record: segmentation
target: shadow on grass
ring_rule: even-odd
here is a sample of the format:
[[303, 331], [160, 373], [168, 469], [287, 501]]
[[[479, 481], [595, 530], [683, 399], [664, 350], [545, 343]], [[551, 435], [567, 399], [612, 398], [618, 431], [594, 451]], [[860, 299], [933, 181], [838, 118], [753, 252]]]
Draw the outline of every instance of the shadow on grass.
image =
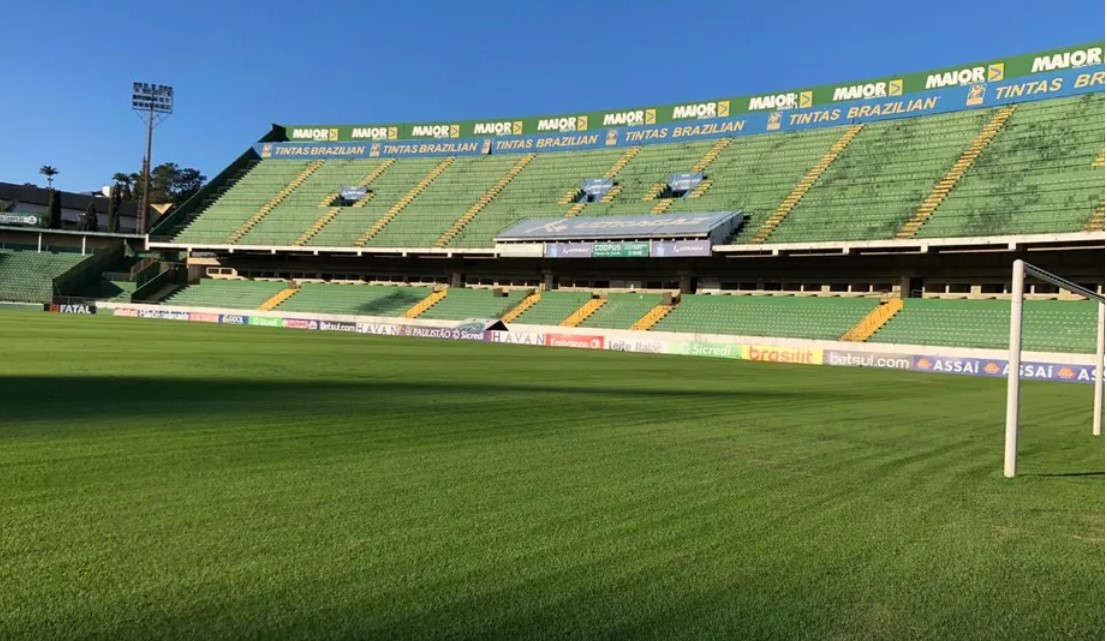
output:
[[102, 416], [128, 417], [273, 413], [283, 408], [300, 410], [328, 406], [341, 406], [361, 412], [411, 412], [413, 408], [433, 406], [440, 410], [452, 404], [471, 406], [474, 400], [484, 397], [493, 408], [496, 404], [525, 404], [539, 410], [540, 403], [559, 402], [559, 406], [586, 413], [589, 401], [610, 403], [630, 398], [648, 402], [668, 402], [667, 410], [678, 411], [681, 402], [739, 407], [755, 403], [781, 405], [804, 401], [845, 401], [845, 393], [825, 394], [810, 390], [701, 390], [561, 383], [553, 384], [523, 384], [506, 381], [417, 381], [364, 380], [338, 381], [274, 381], [242, 379], [83, 376], [79, 377], [32, 376], [28, 377], [0, 377], [0, 428], [21, 421], [71, 421]]
[[1080, 477], [1104, 477], [1105, 473], [1102, 471], [1075, 472], [1059, 473], [1029, 473], [1025, 476], [1047, 478]]

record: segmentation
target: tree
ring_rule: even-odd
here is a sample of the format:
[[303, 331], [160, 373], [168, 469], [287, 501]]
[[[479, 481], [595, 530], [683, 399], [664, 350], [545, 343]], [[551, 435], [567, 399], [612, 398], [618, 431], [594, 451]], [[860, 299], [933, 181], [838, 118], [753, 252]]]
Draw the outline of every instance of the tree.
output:
[[107, 231], [111, 233], [119, 233], [119, 211], [121, 203], [121, 197], [122, 189], [120, 183], [112, 186], [110, 192], [109, 207], [107, 225]]
[[52, 229], [60, 229], [62, 224], [62, 212], [61, 195], [59, 191], [51, 189], [50, 194], [48, 208], [48, 227]]
[[52, 183], [54, 176], [60, 173], [58, 169], [54, 167], [49, 165], [45, 165], [39, 169], [39, 173], [45, 176], [48, 182], [48, 187], [52, 189]]
[[134, 193], [133, 189], [135, 184], [135, 174], [129, 174], [122, 172], [118, 172], [113, 175], [112, 179], [116, 187], [119, 187], [123, 199], [129, 200], [133, 197]]
[[[175, 163], [166, 162], [151, 169], [150, 192], [149, 203], [171, 203], [179, 205], [203, 188], [206, 178], [199, 170], [192, 168], [183, 168]], [[124, 186], [122, 197], [126, 200], [139, 200], [143, 194], [144, 184], [143, 176], [139, 172], [128, 174], [119, 172], [112, 177], [116, 184]]]
[[98, 231], [98, 217], [94, 203], [90, 201], [83, 215], [80, 225], [80, 230], [94, 232]]

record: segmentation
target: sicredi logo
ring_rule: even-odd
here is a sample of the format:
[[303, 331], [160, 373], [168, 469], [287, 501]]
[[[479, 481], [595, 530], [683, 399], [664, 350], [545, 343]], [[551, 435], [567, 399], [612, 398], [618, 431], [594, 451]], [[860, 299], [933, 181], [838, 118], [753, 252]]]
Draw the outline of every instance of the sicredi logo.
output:
[[476, 123], [474, 126], [474, 134], [479, 135], [522, 135], [522, 121], [501, 121], [499, 122], [488, 122]]
[[930, 89], [967, 85], [988, 82], [996, 82], [1004, 79], [1005, 74], [1004, 63], [997, 63], [986, 66], [969, 67], [940, 73], [929, 74], [926, 81], [925, 88]]
[[412, 129], [412, 137], [445, 138], [459, 136], [459, 126], [455, 124], [445, 124], [443, 125], [415, 125]]
[[684, 105], [680, 105], [673, 108], [673, 119], [704, 119], [729, 116], [730, 110], [730, 102], [726, 100], [713, 102], [697, 103]]
[[377, 127], [354, 127], [351, 132], [351, 138], [355, 139], [376, 140], [381, 140], [396, 139], [398, 132], [396, 127], [389, 127], [379, 126]]
[[561, 132], [583, 131], [587, 129], [588, 125], [588, 119], [587, 115], [572, 117], [546, 118], [538, 120], [537, 129], [540, 132], [556, 131]]
[[832, 101], [854, 100], [893, 96], [900, 96], [903, 92], [903, 85], [902, 78], [885, 82], [879, 82], [859, 84], [834, 88]]
[[290, 138], [292, 140], [308, 140], [317, 142], [330, 141], [337, 141], [339, 137], [337, 128], [293, 128]]
[[1058, 69], [1073, 68], [1102, 64], [1103, 60], [1103, 49], [1098, 47], [1069, 51], [1053, 55], [1036, 57], [1032, 64], [1031, 73], [1036, 73], [1044, 71], [1053, 71]]
[[605, 113], [603, 117], [603, 126], [636, 126], [656, 123], [656, 109], [652, 109], [626, 111], [611, 113]]

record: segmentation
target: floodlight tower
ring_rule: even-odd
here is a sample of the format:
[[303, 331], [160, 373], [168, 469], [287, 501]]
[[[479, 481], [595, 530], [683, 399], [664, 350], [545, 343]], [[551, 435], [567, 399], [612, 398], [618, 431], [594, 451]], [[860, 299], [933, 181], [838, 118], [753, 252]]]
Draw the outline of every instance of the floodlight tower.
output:
[[153, 131], [156, 125], [169, 117], [173, 113], [174, 91], [172, 86], [138, 82], [133, 82], [132, 108], [146, 124], [146, 150], [142, 166], [143, 188], [136, 223], [136, 233], [146, 234], [146, 221], [150, 203], [151, 160]]

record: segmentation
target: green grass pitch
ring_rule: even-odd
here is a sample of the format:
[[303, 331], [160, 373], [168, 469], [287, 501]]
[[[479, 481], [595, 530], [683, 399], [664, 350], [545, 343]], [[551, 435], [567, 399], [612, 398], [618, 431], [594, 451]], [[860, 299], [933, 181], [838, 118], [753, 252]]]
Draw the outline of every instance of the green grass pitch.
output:
[[0, 639], [219, 640], [443, 639], [998, 640], [1103, 639], [1104, 444], [1090, 436], [1091, 386], [1027, 382], [1020, 478], [1001, 477], [1004, 381], [963, 377], [405, 339], [137, 320], [0, 313]]

